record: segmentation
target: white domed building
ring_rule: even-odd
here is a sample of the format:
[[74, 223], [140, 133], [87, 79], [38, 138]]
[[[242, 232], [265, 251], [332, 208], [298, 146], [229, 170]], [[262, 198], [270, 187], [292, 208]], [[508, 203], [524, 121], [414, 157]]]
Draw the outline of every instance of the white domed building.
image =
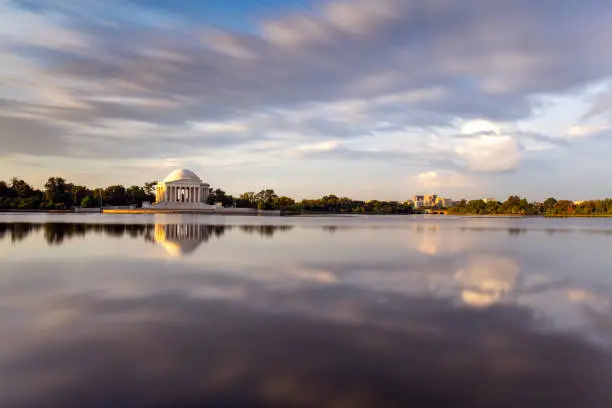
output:
[[210, 194], [210, 185], [202, 181], [193, 171], [186, 169], [179, 169], [172, 172], [161, 182], [156, 185], [156, 201], [151, 207], [163, 209], [215, 209], [214, 205], [205, 204]]

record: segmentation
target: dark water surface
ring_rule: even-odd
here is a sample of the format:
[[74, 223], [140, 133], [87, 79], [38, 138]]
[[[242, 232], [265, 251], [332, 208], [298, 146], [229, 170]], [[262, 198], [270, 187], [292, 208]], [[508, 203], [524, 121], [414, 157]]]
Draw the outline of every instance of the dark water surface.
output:
[[34, 408], [43, 407], [334, 407], [586, 407], [612, 407], [612, 219], [517, 219], [429, 217], [425, 216], [293, 218], [190, 216], [32, 215], [0, 214], [0, 407]]

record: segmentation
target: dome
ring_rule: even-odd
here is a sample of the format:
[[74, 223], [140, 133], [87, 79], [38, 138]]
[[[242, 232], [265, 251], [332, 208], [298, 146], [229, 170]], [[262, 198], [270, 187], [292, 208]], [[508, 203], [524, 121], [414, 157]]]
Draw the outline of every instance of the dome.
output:
[[186, 181], [190, 181], [194, 182], [201, 183], [201, 179], [192, 171], [187, 169], [179, 169], [170, 173], [164, 180], [164, 182]]

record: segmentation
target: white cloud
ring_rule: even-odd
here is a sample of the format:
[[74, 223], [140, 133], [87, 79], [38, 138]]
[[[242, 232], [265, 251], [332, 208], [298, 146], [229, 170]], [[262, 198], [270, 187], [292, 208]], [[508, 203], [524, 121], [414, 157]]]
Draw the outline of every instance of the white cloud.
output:
[[434, 170], [420, 173], [415, 177], [415, 181], [422, 187], [426, 189], [455, 188], [464, 188], [473, 186], [474, 182], [464, 175], [458, 172], [450, 170]]
[[300, 145], [293, 149], [288, 149], [287, 153], [288, 156], [293, 157], [300, 156], [307, 153], [318, 152], [327, 152], [332, 151], [337, 149], [341, 146], [341, 142], [336, 140], [330, 140], [321, 142], [309, 144], [304, 144]]
[[0, 49], [14, 44], [39, 46], [59, 50], [83, 49], [89, 45], [89, 38], [79, 31], [66, 28], [67, 19], [60, 13], [49, 12], [45, 13], [29, 11], [18, 7], [16, 2], [9, 1], [1, 1], [0, 7]]
[[573, 139], [585, 138], [610, 129], [609, 125], [601, 123], [602, 124], [595, 124], [575, 125], [569, 128], [567, 132], [567, 136]]
[[519, 162], [520, 158], [519, 147], [514, 137], [507, 135], [496, 135], [482, 134], [466, 140], [461, 140], [455, 150], [458, 156], [466, 162], [470, 170], [478, 172], [498, 172], [507, 171], [515, 169]]
[[499, 125], [489, 121], [485, 120], [472, 120], [464, 123], [461, 130], [462, 134], [467, 135], [473, 135], [481, 133], [490, 132], [498, 135], [502, 134]]
[[249, 129], [245, 123], [237, 122], [192, 122], [191, 125], [192, 129], [199, 132], [214, 134], [225, 133], [236, 133], [245, 132]]

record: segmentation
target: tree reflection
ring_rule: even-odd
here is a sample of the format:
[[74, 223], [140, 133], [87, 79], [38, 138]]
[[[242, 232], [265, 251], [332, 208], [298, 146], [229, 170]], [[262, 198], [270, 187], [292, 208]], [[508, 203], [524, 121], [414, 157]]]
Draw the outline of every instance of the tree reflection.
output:
[[[91, 234], [103, 234], [112, 238], [120, 238], [127, 237], [133, 239], [142, 239], [146, 242], [168, 244], [180, 242], [187, 243], [195, 249], [200, 243], [209, 241], [211, 237], [220, 238], [228, 231], [235, 229], [248, 234], [258, 234], [264, 237], [271, 237], [278, 231], [289, 231], [294, 227], [286, 225], [247, 225], [239, 226], [184, 223], [168, 224], [123, 224], [119, 223], [105, 224], [83, 223], [0, 223], [0, 240], [9, 239], [13, 242], [19, 242], [24, 240], [34, 233], [42, 230], [44, 239], [48, 245], [53, 246], [63, 245], [67, 240], [86, 237]], [[192, 251], [178, 251], [187, 253]]]

